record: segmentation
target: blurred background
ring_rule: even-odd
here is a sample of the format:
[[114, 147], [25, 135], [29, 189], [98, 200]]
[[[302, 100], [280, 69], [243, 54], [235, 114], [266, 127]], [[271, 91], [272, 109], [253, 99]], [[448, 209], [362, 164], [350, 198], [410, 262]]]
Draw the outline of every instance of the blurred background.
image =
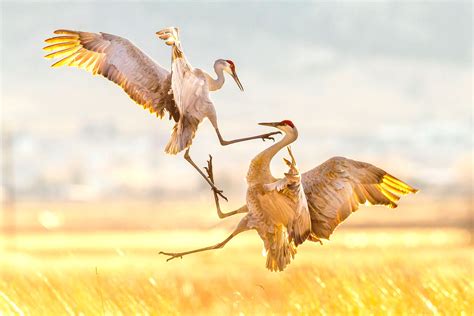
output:
[[[218, 58], [233, 59], [246, 91], [242, 94], [231, 80], [220, 91], [212, 94], [224, 137], [235, 138], [268, 131], [257, 122], [292, 119], [299, 129], [300, 137], [293, 147], [301, 170], [309, 170], [332, 156], [339, 155], [375, 164], [422, 190], [417, 196], [405, 198], [397, 212], [365, 210], [347, 223], [355, 224], [470, 226], [472, 206], [472, 8], [470, 2], [375, 3], [371, 2], [309, 3], [205, 3], [93, 2], [2, 2], [1, 49], [2, 198], [4, 210], [1, 225], [18, 229], [146, 229], [166, 226], [173, 215], [185, 217], [174, 228], [199, 227], [206, 218], [215, 223], [213, 200], [207, 185], [182, 158], [165, 155], [164, 151], [173, 123], [167, 120], [160, 121], [137, 106], [114, 83], [74, 68], [51, 69], [49, 60], [42, 59], [44, 42], [58, 28], [111, 33], [128, 38], [165, 68], [170, 67], [170, 49], [155, 36], [156, 31], [171, 25], [180, 27], [185, 51], [191, 63], [212, 73], [213, 61]], [[249, 160], [270, 144], [256, 141], [221, 148], [210, 124], [206, 120], [199, 131], [192, 148], [194, 159], [203, 167], [208, 154], [214, 155], [216, 181], [230, 198], [229, 208], [241, 206], [245, 199], [245, 176]], [[276, 158], [271, 169], [277, 175], [283, 171], [281, 160]]]
[[[451, 1], [350, 1], [305, 3], [289, 2], [276, 3], [97, 1], [1, 1], [1, 109], [0, 314], [146, 314], [266, 314], [346, 314], [472, 314], [473, 150], [472, 73], [472, 3]], [[267, 273], [261, 253], [262, 243], [254, 231], [241, 235], [223, 249], [167, 263], [158, 251], [179, 251], [213, 244], [225, 238], [240, 218], [217, 219], [211, 190], [181, 155], [174, 157], [163, 153], [174, 123], [158, 119], [134, 104], [122, 90], [104, 78], [73, 68], [50, 69], [51, 61], [43, 58], [44, 40], [59, 28], [116, 34], [129, 39], [165, 68], [170, 68], [170, 50], [154, 33], [167, 26], [180, 26], [184, 50], [191, 64], [210, 72], [217, 58], [232, 59], [246, 91], [242, 93], [231, 79], [213, 97], [224, 137], [230, 139], [272, 131], [256, 123], [289, 119], [297, 125], [300, 137], [292, 146], [301, 171], [309, 170], [335, 155], [373, 163], [421, 191], [402, 199], [398, 208], [362, 207], [348, 219], [323, 246], [308, 242], [300, 247], [295, 261], [282, 274]], [[193, 160], [204, 167], [209, 154], [213, 154], [216, 182], [229, 198], [222, 209], [233, 210], [245, 203], [245, 177], [250, 159], [271, 144], [260, 140], [221, 147], [209, 121], [203, 122], [192, 147]], [[271, 166], [276, 177], [284, 171], [280, 153]]]

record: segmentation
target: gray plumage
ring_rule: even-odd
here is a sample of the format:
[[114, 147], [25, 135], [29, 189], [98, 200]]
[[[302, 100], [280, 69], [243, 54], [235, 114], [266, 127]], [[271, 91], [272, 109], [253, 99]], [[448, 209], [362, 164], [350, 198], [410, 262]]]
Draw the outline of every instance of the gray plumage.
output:
[[[292, 161], [284, 160], [290, 168], [283, 178], [277, 179], [270, 173], [270, 163], [276, 153], [296, 140], [299, 132], [291, 121], [286, 121], [260, 124], [279, 128], [285, 135], [282, 140], [261, 152], [251, 161], [247, 175], [248, 186], [246, 204], [237, 210], [225, 213], [221, 212], [217, 193], [214, 194], [218, 215], [223, 218], [241, 213], [246, 213], [232, 234], [222, 242], [216, 245], [185, 252], [177, 253], [161, 252], [171, 257], [168, 260], [193, 253], [221, 248], [234, 237], [244, 231], [255, 229], [264, 243], [267, 258], [266, 267], [272, 271], [283, 271], [297, 253], [297, 246], [307, 240], [319, 242], [323, 239], [328, 239], [338, 225], [343, 221], [362, 204], [383, 205], [394, 208], [402, 195], [418, 192], [417, 190], [379, 168], [367, 163], [340, 157], [334, 157], [313, 169], [302, 174], [297, 169], [296, 162], [290, 149], [288, 150]], [[209, 177], [213, 182], [211, 159], [207, 168]]]
[[403, 195], [417, 192], [417, 190], [379, 168], [367, 163], [353, 160], [342, 157], [333, 157], [310, 171], [303, 173], [302, 178], [303, 187], [308, 201], [312, 224], [312, 238], [317, 240], [321, 238], [328, 239], [338, 225], [359, 208], [360, 204], [375, 205], [385, 205], [391, 208], [395, 208], [399, 199]]
[[61, 58], [51, 67], [74, 66], [89, 71], [94, 75], [99, 74], [120, 86], [130, 97], [135, 102], [161, 118], [168, 112], [171, 118], [178, 122], [181, 114], [174, 101], [171, 89], [171, 74], [148, 56], [127, 39], [115, 35], [104, 33], [94, 33], [66, 30], [57, 30], [53, 33], [60, 35], [45, 40], [49, 45], [43, 48], [47, 51], [56, 51], [44, 56], [48, 58]]
[[270, 133], [230, 140], [224, 140], [219, 130], [215, 108], [209, 96], [209, 92], [219, 90], [225, 82], [224, 72], [228, 73], [235, 81], [239, 88], [244, 91], [237, 74], [235, 64], [230, 60], [219, 59], [215, 61], [214, 68], [217, 78], [215, 79], [201, 69], [195, 68], [188, 62], [183, 52], [179, 36], [178, 28], [170, 27], [155, 33], [168, 45], [172, 47], [172, 58], [171, 73], [154, 61], [128, 40], [117, 36], [105, 33], [94, 33], [66, 30], [58, 30], [54, 32], [57, 36], [45, 40], [49, 45], [43, 48], [47, 51], [55, 51], [45, 56], [47, 58], [61, 58], [51, 67], [68, 66], [75, 66], [89, 71], [94, 75], [99, 74], [119, 85], [134, 101], [162, 119], [166, 111], [176, 122], [170, 138], [165, 148], [166, 153], [174, 155], [186, 149], [184, 158], [195, 168], [208, 183], [221, 197], [225, 198], [221, 190], [217, 189], [207, 178], [192, 160], [189, 151], [199, 125], [205, 118], [209, 119], [214, 128], [219, 141], [222, 146], [255, 139], [271, 139], [275, 133]]
[[99, 74], [117, 84], [137, 103], [162, 118], [166, 112], [177, 122], [165, 150], [169, 154], [176, 154], [190, 147], [198, 126], [205, 118], [209, 119], [215, 129], [222, 146], [242, 141], [261, 138], [266, 139], [272, 136], [267, 134], [228, 141], [224, 140], [219, 132], [215, 108], [209, 96], [209, 92], [219, 90], [225, 82], [224, 71], [232, 76], [241, 90], [244, 90], [237, 75], [234, 63], [229, 60], [217, 59], [214, 64], [217, 79], [213, 78], [203, 70], [193, 67], [187, 60], [183, 52], [177, 27], [168, 27], [156, 33], [168, 45], [172, 47], [172, 58], [171, 73], [153, 60], [127, 39], [115, 35], [104, 33], [95, 33], [67, 30], [55, 30], [55, 34], [60, 35], [45, 40], [49, 45], [43, 48], [47, 51], [55, 51], [45, 56], [47, 58], [61, 58], [51, 67], [68, 66], [75, 66], [89, 71], [94, 75]]

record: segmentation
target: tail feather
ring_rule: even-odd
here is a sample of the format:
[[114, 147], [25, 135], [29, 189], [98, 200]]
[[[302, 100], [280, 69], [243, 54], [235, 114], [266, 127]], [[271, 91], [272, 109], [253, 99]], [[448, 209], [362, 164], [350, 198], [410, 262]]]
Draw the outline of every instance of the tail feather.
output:
[[166, 153], [174, 155], [189, 147], [192, 143], [194, 137], [199, 124], [199, 120], [193, 117], [183, 116], [175, 125], [170, 139], [165, 149]]
[[265, 246], [267, 253], [266, 267], [271, 271], [283, 271], [286, 267], [291, 261], [294, 257], [297, 251], [294, 243], [289, 241], [288, 234], [285, 228], [281, 226], [282, 227], [275, 227], [275, 231], [269, 237], [268, 241]]

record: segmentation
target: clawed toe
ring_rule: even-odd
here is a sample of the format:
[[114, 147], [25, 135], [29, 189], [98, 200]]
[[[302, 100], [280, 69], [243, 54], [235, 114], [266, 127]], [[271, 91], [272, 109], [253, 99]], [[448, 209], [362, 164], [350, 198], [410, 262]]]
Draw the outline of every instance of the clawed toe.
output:
[[204, 167], [208, 176], [209, 180], [214, 184], [213, 171], [212, 158], [213, 160], [212, 155], [209, 155], [209, 160], [207, 160], [207, 167]]
[[182, 255], [174, 253], [169, 253], [161, 251], [158, 253], [164, 255], [171, 257], [166, 259], [167, 262], [171, 260], [177, 258], [181, 258], [182, 260]]
[[207, 160], [207, 167], [204, 167], [204, 170], [205, 169], [209, 179], [212, 184], [213, 185], [211, 189], [218, 195], [225, 200], [228, 201], [228, 198], [223, 194], [223, 190], [218, 189], [214, 184], [213, 169], [212, 159], [213, 159], [212, 155], [209, 155], [209, 160]]
[[263, 141], [268, 140], [270, 140], [275, 141], [274, 137], [271, 136], [275, 135], [280, 134], [282, 133], [278, 131], [279, 132], [274, 132], [263, 135], [262, 138]]

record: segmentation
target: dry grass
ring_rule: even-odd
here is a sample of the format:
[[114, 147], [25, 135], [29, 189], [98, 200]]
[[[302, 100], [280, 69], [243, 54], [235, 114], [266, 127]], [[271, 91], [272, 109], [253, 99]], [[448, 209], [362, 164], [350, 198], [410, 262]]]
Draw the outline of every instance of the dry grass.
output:
[[468, 244], [469, 235], [463, 231], [402, 230], [365, 232], [340, 230], [334, 240], [323, 246], [308, 244], [300, 248], [295, 260], [284, 273], [272, 273], [265, 270], [259, 241], [256, 234], [249, 232], [222, 250], [195, 255], [165, 263], [163, 257], [158, 256], [157, 250], [178, 250], [204, 245], [218, 241], [227, 234], [222, 230], [207, 232], [164, 232], [160, 233], [64, 235], [59, 234], [22, 236], [17, 242], [22, 251], [18, 254], [3, 254], [0, 266], [0, 314], [51, 315], [139, 315], [187, 314], [216, 315], [254, 315], [258, 314], [311, 315], [359, 314], [410, 315], [429, 314], [472, 315], [474, 282], [472, 273], [473, 263], [472, 249]]

